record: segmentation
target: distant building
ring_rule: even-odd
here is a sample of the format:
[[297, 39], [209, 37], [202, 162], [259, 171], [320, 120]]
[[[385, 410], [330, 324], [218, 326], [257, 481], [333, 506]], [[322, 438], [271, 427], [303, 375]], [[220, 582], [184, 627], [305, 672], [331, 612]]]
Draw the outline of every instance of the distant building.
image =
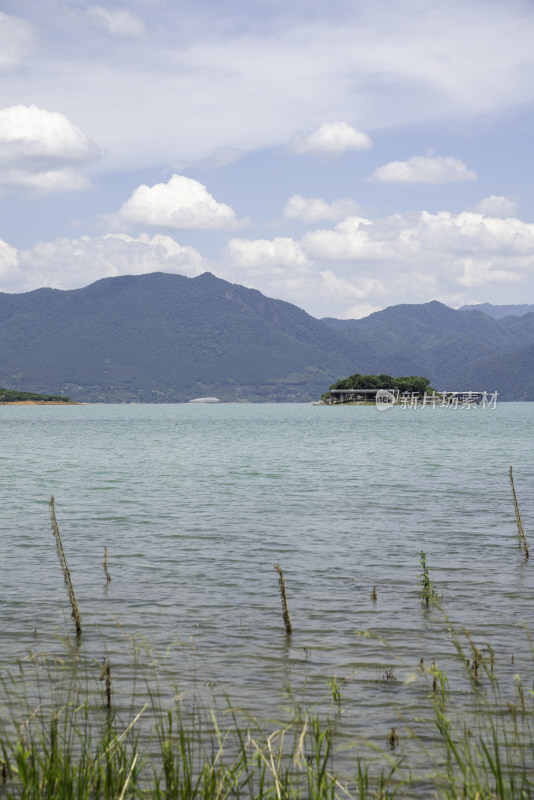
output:
[[192, 403], [218, 403], [222, 402], [218, 398], [214, 397], [202, 397], [200, 398], [196, 398], [189, 401], [187, 402]]
[[390, 395], [397, 401], [399, 396], [399, 390], [394, 388], [388, 389], [369, 389], [352, 388], [348, 389], [333, 389], [329, 391], [333, 398], [333, 404], [341, 404], [345, 402], [358, 403], [366, 403], [375, 402], [377, 397], [377, 393], [385, 392]]

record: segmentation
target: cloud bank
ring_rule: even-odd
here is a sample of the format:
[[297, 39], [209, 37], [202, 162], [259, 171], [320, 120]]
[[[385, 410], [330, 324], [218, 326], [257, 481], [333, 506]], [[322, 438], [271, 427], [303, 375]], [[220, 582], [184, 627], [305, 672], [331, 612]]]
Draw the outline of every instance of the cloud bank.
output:
[[32, 249], [18, 251], [0, 240], [0, 276], [7, 289], [18, 292], [44, 287], [63, 289], [81, 288], [101, 278], [142, 274], [158, 271], [181, 274], [193, 277], [207, 270], [200, 254], [192, 247], [182, 246], [170, 237], [158, 234], [151, 237], [144, 233], [134, 237], [121, 233], [96, 237], [82, 236], [73, 240], [62, 237], [50, 242], [39, 242]]
[[308, 231], [301, 238], [277, 237], [271, 239], [231, 238], [217, 258], [208, 261], [193, 247], [180, 244], [168, 235], [142, 233], [134, 237], [121, 232], [94, 237], [84, 236], [72, 239], [61, 237], [51, 242], [39, 242], [32, 249], [17, 251], [6, 242], [0, 242], [0, 277], [8, 290], [21, 291], [47, 286], [70, 288], [83, 286], [101, 277], [158, 271], [173, 272], [194, 276], [209, 269], [222, 278], [261, 290], [268, 295], [292, 302], [319, 316], [351, 317], [365, 315], [378, 308], [401, 302], [426, 302], [435, 298], [454, 306], [480, 299], [480, 292], [495, 287], [500, 292], [508, 287], [521, 285], [534, 276], [534, 224], [510, 217], [505, 219], [471, 211], [457, 213], [420, 211], [372, 219], [361, 216], [350, 216], [334, 225]]
[[[421, 6], [416, 0], [389, 3], [386, 26], [382, 7], [361, 2], [330, 8], [323, 4], [282, 10], [277, 4], [257, 4], [237, 14], [209, 9], [210, 26], [199, 7], [156, 3], [158, 24], [146, 25], [128, 8], [101, 3], [88, 5], [94, 25], [82, 25], [73, 10], [62, 18], [64, 40], [55, 54], [57, 19], [32, 11], [31, 4], [21, 4], [21, 11], [33, 15], [41, 40], [49, 45], [40, 49], [31, 45], [31, 25], [20, 19], [3, 15], [5, 49], [0, 48], [6, 66], [25, 65], [3, 89], [4, 104], [32, 104], [37, 96], [42, 107], [59, 109], [75, 119], [109, 155], [107, 168], [130, 162], [165, 164], [205, 159], [219, 147], [248, 151], [262, 147], [283, 146], [300, 130], [293, 143], [297, 151], [325, 156], [370, 144], [361, 130], [373, 132], [403, 126], [478, 119], [482, 114], [500, 114], [532, 101], [534, 9], [526, 3], [491, 3], [491, 11], [481, 2]], [[102, 28], [116, 37], [117, 47], [102, 48]], [[138, 4], [148, 20], [150, 4]]]
[[231, 279], [258, 286], [265, 292], [304, 306], [319, 315], [325, 315], [320, 309], [329, 306], [331, 316], [359, 315], [383, 306], [404, 302], [426, 302], [434, 298], [456, 306], [469, 300], [473, 293], [497, 287], [511, 287], [534, 277], [534, 225], [515, 218], [502, 219], [471, 211], [461, 213], [420, 211], [374, 219], [357, 216], [347, 217], [332, 228], [319, 228], [307, 232], [299, 240], [290, 238], [263, 240], [231, 239], [224, 254], [222, 273]]

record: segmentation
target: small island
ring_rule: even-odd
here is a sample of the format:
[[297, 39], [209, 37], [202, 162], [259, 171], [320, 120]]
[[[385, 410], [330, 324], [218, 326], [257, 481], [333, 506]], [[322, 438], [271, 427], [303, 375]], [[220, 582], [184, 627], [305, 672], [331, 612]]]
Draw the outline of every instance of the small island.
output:
[[34, 393], [16, 390], [12, 390], [0, 387], [0, 404], [7, 405], [35, 405], [78, 404], [69, 397], [62, 395], [54, 395]]
[[357, 373], [330, 385], [329, 391], [321, 396], [320, 405], [359, 404], [375, 403], [377, 394], [380, 390], [389, 392], [395, 397], [416, 394], [420, 396], [433, 391], [427, 378], [418, 376], [407, 376], [394, 378], [386, 374], [372, 374], [364, 375]]

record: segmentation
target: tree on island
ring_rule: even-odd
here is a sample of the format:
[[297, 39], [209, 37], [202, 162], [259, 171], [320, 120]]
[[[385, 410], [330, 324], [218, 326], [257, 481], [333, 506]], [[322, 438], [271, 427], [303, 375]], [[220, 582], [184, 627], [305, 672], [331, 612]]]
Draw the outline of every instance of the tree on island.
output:
[[405, 376], [394, 378], [392, 376], [385, 374], [376, 375], [372, 374], [364, 375], [356, 373], [331, 385], [328, 392], [322, 395], [322, 400], [327, 402], [335, 399], [331, 392], [332, 390], [349, 389], [361, 389], [375, 390], [383, 389], [388, 390], [395, 389], [401, 394], [406, 393], [416, 393], [420, 395], [431, 392], [430, 380], [424, 377], [416, 376]]

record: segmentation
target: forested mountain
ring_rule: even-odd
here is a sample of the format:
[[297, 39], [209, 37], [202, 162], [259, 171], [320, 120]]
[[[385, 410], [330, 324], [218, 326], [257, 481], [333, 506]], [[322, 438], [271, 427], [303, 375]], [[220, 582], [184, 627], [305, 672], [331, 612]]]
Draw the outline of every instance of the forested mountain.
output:
[[[368, 338], [381, 343], [380, 371], [394, 375], [423, 375], [429, 378], [433, 386], [448, 390], [499, 390], [503, 399], [534, 399], [534, 392], [526, 388], [530, 381], [529, 372], [501, 375], [497, 364], [506, 365], [511, 356], [517, 354], [534, 342], [534, 313], [521, 316], [511, 316], [498, 320], [478, 311], [454, 310], [436, 301], [419, 305], [397, 305], [358, 320], [338, 320], [327, 318], [323, 322], [350, 339]], [[529, 359], [528, 352], [522, 357], [525, 368]], [[530, 372], [534, 367], [534, 356], [531, 361]]]
[[0, 294], [0, 385], [36, 391], [64, 392], [74, 399], [99, 400], [140, 400], [148, 402], [184, 400], [203, 395], [216, 395], [222, 399], [307, 400], [318, 397], [331, 382], [353, 371], [355, 346], [367, 364], [373, 349], [355, 339], [348, 340], [292, 304], [266, 298], [260, 292], [229, 283], [207, 273], [193, 279], [178, 275], [154, 274], [103, 279], [83, 289], [68, 291], [44, 289], [18, 295]]
[[438, 302], [394, 306], [359, 320], [315, 319], [294, 305], [265, 297], [260, 292], [226, 282], [208, 273], [195, 278], [155, 273], [104, 279], [82, 289], [67, 291], [42, 289], [22, 294], [0, 294], [0, 387], [53, 394], [64, 393], [77, 400], [168, 402], [208, 395], [227, 400], [277, 400], [303, 401], [318, 398], [334, 381], [355, 373], [388, 373], [392, 375], [425, 375], [437, 390], [498, 390], [504, 399], [534, 399], [534, 313], [497, 320], [479, 311], [455, 311]]
[[508, 316], [521, 316], [528, 313], [534, 313], [534, 304], [521, 304], [499, 305], [495, 305], [488, 303], [481, 303], [483, 304], [478, 304], [462, 306], [459, 310], [474, 310], [482, 312], [496, 319], [501, 319]]

